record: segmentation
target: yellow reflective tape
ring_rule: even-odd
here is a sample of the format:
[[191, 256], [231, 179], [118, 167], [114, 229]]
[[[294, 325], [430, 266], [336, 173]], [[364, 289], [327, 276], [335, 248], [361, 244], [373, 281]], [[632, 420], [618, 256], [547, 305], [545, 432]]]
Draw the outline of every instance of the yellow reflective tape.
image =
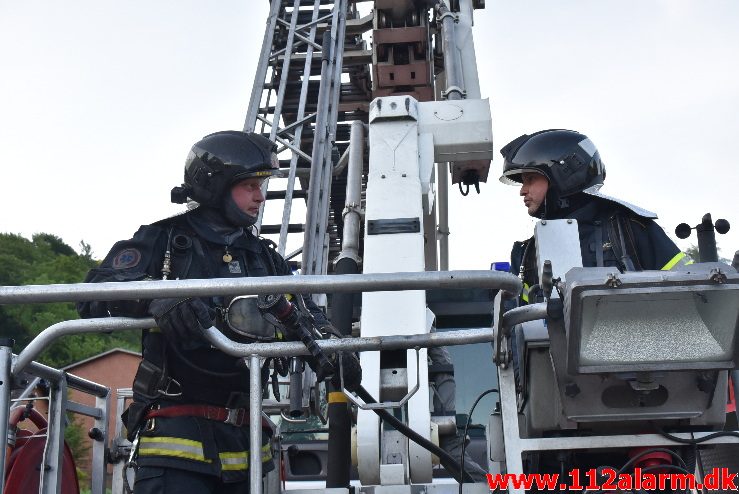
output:
[[203, 446], [201, 442], [186, 439], [171, 437], [158, 437], [141, 437], [139, 447], [139, 456], [164, 456], [182, 458], [208, 463], [212, 462], [204, 457]]
[[140, 444], [152, 443], [161, 442], [165, 442], [184, 446], [188, 446], [202, 449], [203, 445], [202, 443], [198, 441], [174, 437], [158, 437], [156, 436], [152, 437], [147, 436], [140, 438]]
[[186, 452], [162, 448], [139, 447], [138, 455], [143, 456], [164, 456], [181, 458], [204, 462], [207, 463], [211, 463], [211, 460], [205, 459], [203, 455], [199, 455]]
[[523, 301], [528, 303], [529, 299], [528, 295], [529, 291], [530, 288], [528, 284], [524, 283], [523, 286], [521, 297]]
[[348, 399], [344, 394], [343, 392], [339, 392], [333, 391], [335, 392], [329, 392], [328, 395], [328, 402], [329, 404], [334, 403], [348, 403]]
[[272, 452], [271, 445], [268, 443], [261, 447], [262, 456], [261, 457], [261, 461], [264, 462], [268, 461], [272, 459]]
[[241, 451], [239, 452], [225, 452], [219, 453], [219, 457], [221, 464], [222, 470], [227, 471], [244, 470], [248, 469], [248, 451]]
[[[239, 470], [247, 470], [249, 467], [249, 451], [238, 451], [232, 452], [218, 453], [218, 456], [221, 461], [221, 469], [230, 471]], [[269, 444], [265, 444], [262, 448], [262, 454], [261, 458], [262, 462], [268, 461], [272, 459], [272, 448]]]
[[662, 270], [670, 270], [679, 262], [686, 256], [684, 252], [680, 252], [677, 254], [660, 269]]

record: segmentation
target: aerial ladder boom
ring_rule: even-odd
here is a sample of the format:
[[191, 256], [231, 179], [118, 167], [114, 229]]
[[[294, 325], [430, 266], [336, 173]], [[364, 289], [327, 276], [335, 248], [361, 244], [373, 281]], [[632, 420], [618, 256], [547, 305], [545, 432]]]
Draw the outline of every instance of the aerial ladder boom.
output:
[[[437, 218], [437, 192], [441, 203], [440, 216], [446, 218], [448, 173], [454, 183], [462, 182], [468, 187], [486, 179], [493, 152], [489, 103], [481, 99], [471, 30], [474, 2], [425, 2], [377, 0], [361, 15], [358, 2], [313, 3], [312, 15], [307, 1], [273, 2], [245, 128], [263, 132], [279, 142], [288, 175], [278, 249], [285, 254], [297, 175], [307, 195], [301, 265], [302, 274], [330, 274], [338, 252], [331, 249], [343, 240], [361, 247], [355, 255], [365, 273], [447, 269], [446, 224], [440, 230]], [[431, 454], [390, 428], [383, 428], [374, 412], [360, 410], [357, 424], [358, 468], [362, 485], [431, 483]], [[408, 425], [428, 439], [431, 433], [426, 349], [397, 352], [369, 352], [362, 354], [365, 388], [379, 400], [393, 401], [408, 397], [401, 408]], [[362, 336], [429, 333], [433, 318], [427, 314], [425, 291], [364, 294], [360, 324]], [[339, 219], [344, 206], [356, 212], [362, 204], [345, 204], [347, 186], [340, 156], [348, 150], [345, 122], [352, 118], [369, 124], [368, 149], [369, 159], [364, 176], [354, 174], [365, 193], [363, 238], [345, 239], [343, 233], [359, 234], [353, 227], [347, 233]], [[275, 233], [278, 226], [262, 225], [262, 233]], [[368, 50], [366, 37], [371, 27], [373, 44]]]

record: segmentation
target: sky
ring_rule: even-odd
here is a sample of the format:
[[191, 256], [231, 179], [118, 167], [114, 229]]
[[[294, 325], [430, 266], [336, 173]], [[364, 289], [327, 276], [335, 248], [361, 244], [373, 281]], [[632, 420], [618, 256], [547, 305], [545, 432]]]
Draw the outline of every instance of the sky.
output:
[[[53, 233], [78, 250], [81, 240], [91, 245], [95, 258], [102, 258], [116, 240], [129, 238], [139, 226], [176, 213], [183, 207], [169, 203], [169, 189], [181, 182], [185, 157], [192, 143], [215, 130], [242, 129], [263, 37], [268, 5], [267, 0], [178, 0], [142, 1], [78, 0], [74, 2], [0, 0], [0, 139], [2, 182], [0, 197], [0, 231], [30, 236], [38, 232]], [[608, 173], [603, 191], [658, 213], [660, 224], [682, 249], [698, 242], [695, 236], [678, 242], [673, 229], [681, 221], [696, 226], [705, 212], [734, 223], [734, 229], [717, 239], [723, 256], [730, 259], [739, 247], [738, 167], [739, 117], [739, 3], [734, 0], [487, 0], [485, 10], [476, 10], [474, 32], [482, 96], [490, 99], [495, 150], [521, 134], [549, 128], [568, 128], [587, 134], [598, 148]], [[450, 268], [455, 269], [488, 269], [491, 262], [507, 260], [512, 242], [530, 237], [535, 222], [527, 216], [517, 189], [498, 182], [503, 160], [496, 152], [488, 183], [464, 198], [453, 188], [450, 200]]]

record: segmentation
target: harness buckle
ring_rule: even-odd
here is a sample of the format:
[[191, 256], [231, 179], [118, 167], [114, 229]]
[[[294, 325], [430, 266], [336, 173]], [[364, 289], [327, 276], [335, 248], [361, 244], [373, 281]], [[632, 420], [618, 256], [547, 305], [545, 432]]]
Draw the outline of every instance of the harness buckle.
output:
[[245, 413], [243, 408], [226, 408], [227, 413], [227, 417], [222, 422], [238, 427], [242, 425], [244, 421], [244, 417]]

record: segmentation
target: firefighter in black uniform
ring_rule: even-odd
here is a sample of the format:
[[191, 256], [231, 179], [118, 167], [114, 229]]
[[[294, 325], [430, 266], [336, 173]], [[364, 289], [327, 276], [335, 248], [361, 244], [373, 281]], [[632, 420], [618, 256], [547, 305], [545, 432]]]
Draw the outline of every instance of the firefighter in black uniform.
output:
[[[248, 402], [249, 370], [238, 364], [240, 359], [227, 355], [211, 346], [202, 336], [202, 328], [216, 326], [233, 340], [245, 343], [280, 335], [259, 316], [248, 322], [253, 329], [246, 334], [233, 326], [228, 316], [230, 297], [204, 297], [79, 303], [78, 310], [82, 317], [126, 316], [131, 317], [153, 316], [159, 327], [143, 332], [143, 359], [133, 384], [134, 399], [126, 418], [130, 440], [137, 442], [135, 494], [162, 493], [247, 493], [249, 458], [262, 460], [264, 474], [274, 469], [267, 430], [263, 433], [262, 451], [249, 453]], [[253, 276], [291, 275], [291, 269], [269, 241], [257, 237], [251, 231], [264, 198], [261, 188], [263, 181], [279, 171], [274, 143], [259, 135], [235, 131], [225, 131], [208, 135], [194, 145], [186, 160], [184, 184], [172, 190], [172, 202], [184, 203], [188, 197], [199, 204], [183, 214], [141, 227], [130, 240], [116, 243], [101, 265], [88, 274], [86, 282], [124, 281], [156, 279], [197, 279]], [[306, 296], [305, 301], [317, 327], [333, 333], [329, 322], [319, 308]], [[361, 380], [361, 371], [344, 373], [345, 379]], [[262, 368], [263, 384], [268, 379], [267, 364]]]
[[[529, 215], [541, 219], [575, 219], [578, 223], [583, 267], [612, 266], [622, 271], [645, 270], [668, 270], [691, 262], [654, 221], [656, 214], [598, 192], [607, 174], [597, 149], [587, 136], [571, 130], [552, 129], [520, 136], [501, 149], [504, 160], [504, 170], [500, 180], [504, 183], [518, 185]], [[535, 242], [533, 237], [525, 241], [514, 243], [511, 255], [511, 272], [520, 276], [525, 284], [521, 298], [525, 302], [534, 302], [539, 293], [529, 293], [529, 289], [538, 285]]]

